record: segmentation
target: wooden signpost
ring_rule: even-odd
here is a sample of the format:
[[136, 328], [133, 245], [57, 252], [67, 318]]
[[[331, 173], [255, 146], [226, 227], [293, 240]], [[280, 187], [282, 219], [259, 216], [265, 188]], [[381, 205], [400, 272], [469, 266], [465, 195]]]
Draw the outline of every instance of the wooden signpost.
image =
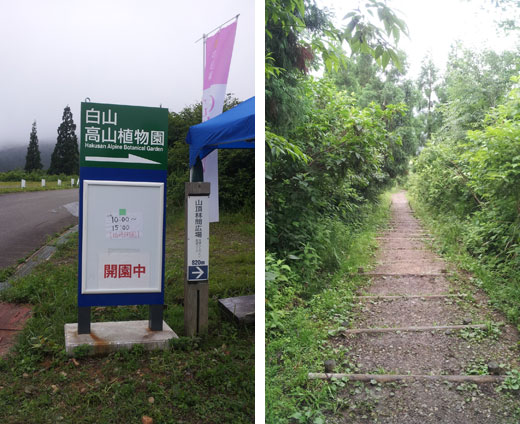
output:
[[185, 332], [188, 337], [206, 332], [208, 327], [209, 269], [209, 205], [210, 183], [206, 182], [185, 183], [185, 208], [186, 212], [185, 239], [185, 263], [184, 308]]

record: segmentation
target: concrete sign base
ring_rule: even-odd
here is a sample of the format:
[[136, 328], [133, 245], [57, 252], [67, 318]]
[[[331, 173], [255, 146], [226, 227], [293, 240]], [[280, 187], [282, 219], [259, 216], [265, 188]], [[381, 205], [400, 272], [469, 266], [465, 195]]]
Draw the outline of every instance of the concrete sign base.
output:
[[146, 350], [164, 350], [168, 348], [170, 339], [178, 338], [177, 334], [163, 321], [163, 331], [151, 331], [149, 328], [149, 320], [142, 321], [101, 322], [91, 324], [91, 330], [90, 334], [78, 334], [77, 329], [77, 323], [69, 324], [65, 324], [65, 342], [66, 352], [69, 356], [73, 356], [75, 348], [82, 345], [91, 346], [90, 353], [93, 355], [101, 355], [108, 354], [115, 351], [129, 349], [133, 346], [138, 344], [143, 345]]
[[218, 305], [225, 315], [231, 318], [237, 323], [247, 325], [255, 325], [255, 295], [250, 295], [248, 296], [244, 296], [221, 299], [218, 300]]

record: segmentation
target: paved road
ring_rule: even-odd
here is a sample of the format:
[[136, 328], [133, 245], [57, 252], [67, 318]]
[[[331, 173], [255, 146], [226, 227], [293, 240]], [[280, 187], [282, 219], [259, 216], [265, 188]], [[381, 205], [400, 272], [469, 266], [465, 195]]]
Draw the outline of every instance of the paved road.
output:
[[78, 224], [78, 205], [79, 189], [70, 189], [66, 190], [57, 190], [21, 193], [13, 193], [0, 195], [0, 269], [17, 263], [17, 260], [23, 258], [46, 242], [48, 235], [52, 235], [71, 225]]

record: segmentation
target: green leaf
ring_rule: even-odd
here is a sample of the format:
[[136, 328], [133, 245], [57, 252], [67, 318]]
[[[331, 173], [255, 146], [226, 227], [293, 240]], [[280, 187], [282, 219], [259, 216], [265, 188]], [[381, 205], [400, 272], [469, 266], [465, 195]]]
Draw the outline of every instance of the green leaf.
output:
[[388, 52], [386, 50], [382, 55], [382, 63], [383, 69], [385, 69], [389, 62], [390, 58], [390, 56]]
[[272, 281], [276, 280], [277, 276], [276, 274], [272, 272], [266, 271], [265, 274], [265, 280], [268, 281]]
[[300, 412], [297, 412], [293, 414], [288, 418], [291, 418], [299, 420], [301, 422], [305, 419], [304, 415]]

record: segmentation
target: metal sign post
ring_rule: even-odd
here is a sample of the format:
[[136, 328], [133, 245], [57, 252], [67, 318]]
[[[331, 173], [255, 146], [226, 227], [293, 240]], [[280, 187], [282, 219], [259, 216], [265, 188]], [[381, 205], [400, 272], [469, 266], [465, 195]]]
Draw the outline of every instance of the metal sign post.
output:
[[184, 304], [185, 332], [187, 336], [191, 336], [207, 332], [208, 325], [209, 271], [209, 205], [210, 183], [206, 182], [185, 183], [185, 208], [186, 212], [185, 239], [185, 277]]
[[149, 321], [149, 330], [161, 331], [163, 326], [164, 282], [164, 252], [167, 158], [168, 109], [93, 103], [81, 103], [80, 172], [80, 201], [78, 299], [78, 334], [90, 334], [90, 310], [92, 306], [106, 306], [150, 304]]

